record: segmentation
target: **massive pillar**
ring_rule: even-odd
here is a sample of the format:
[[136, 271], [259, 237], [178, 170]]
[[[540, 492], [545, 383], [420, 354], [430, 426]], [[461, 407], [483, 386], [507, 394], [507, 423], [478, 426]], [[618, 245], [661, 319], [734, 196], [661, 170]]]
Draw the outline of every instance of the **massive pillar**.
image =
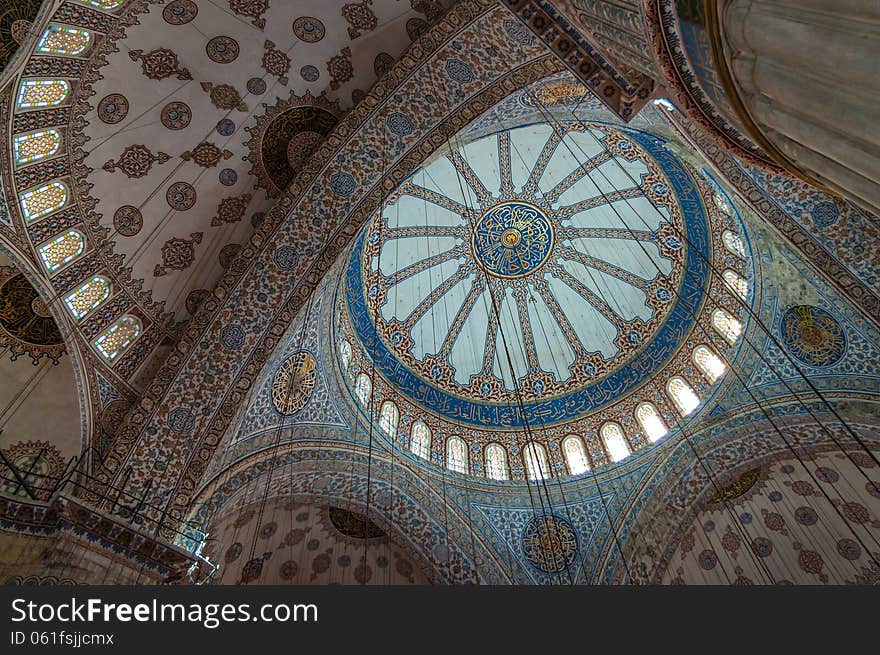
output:
[[880, 3], [870, 0], [709, 0], [716, 11], [708, 11], [710, 37], [719, 71], [735, 110], [755, 141], [780, 165], [836, 192], [876, 214], [880, 212], [880, 125], [877, 120], [880, 100]]

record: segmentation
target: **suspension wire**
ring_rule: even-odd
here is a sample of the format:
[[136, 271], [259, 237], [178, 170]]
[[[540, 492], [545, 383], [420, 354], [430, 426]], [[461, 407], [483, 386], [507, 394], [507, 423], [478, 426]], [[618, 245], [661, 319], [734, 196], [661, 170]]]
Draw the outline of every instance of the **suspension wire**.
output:
[[[803, 462], [798, 454], [785, 437], [775, 422], [770, 415], [757, 399], [747, 385], [743, 382], [739, 372], [732, 367], [726, 356], [722, 352], [727, 367], [733, 371], [741, 385], [746, 389], [750, 396], [771, 424], [776, 432], [786, 445], [795, 455], [795, 456], [825, 496], [830, 504], [834, 505], [827, 493], [818, 482], [813, 474]], [[614, 212], [618, 219], [630, 233], [635, 238], [635, 235], [632, 229], [626, 222], [620, 214], [616, 207], [609, 201], [605, 193], [596, 185], [602, 195], [605, 202]], [[684, 302], [683, 305], [695, 319], [696, 323], [705, 334], [705, 327], [701, 325], [693, 309], [688, 302]], [[628, 199], [623, 199], [632, 212], [641, 219], [646, 228], [650, 229], [650, 227], [641, 215], [633, 208]], [[635, 241], [648, 257], [662, 276], [662, 272], [659, 268], [653, 258], [648, 255], [643, 244], [639, 240], [634, 238]], [[840, 511], [834, 506], [840, 516], [860, 542], [864, 546], [861, 539]], [[614, 157], [610, 157], [617, 163], [618, 167], [622, 169], [639, 188], [641, 188], [641, 184], [636, 183], [629, 172]], [[599, 145], [608, 153], [607, 146], [598, 139], [591, 131], [587, 130], [596, 142]], [[646, 194], [644, 194], [660, 217], [663, 218], [661, 213], [652, 199]], [[610, 180], [600, 168], [597, 168], [598, 172], [602, 175], [606, 182], [610, 184]], [[685, 236], [689, 246], [696, 252], [700, 251], [692, 245], [689, 239]], [[674, 291], [680, 300], [684, 301], [677, 289]], [[734, 524], [740, 525], [739, 521], [734, 521]], [[713, 272], [717, 275], [717, 271], [713, 268]], [[573, 151], [571, 155], [575, 156]], [[711, 294], [711, 285], [709, 293]], [[734, 296], [738, 295], [734, 292]], [[870, 551], [866, 546], [866, 550]], [[746, 341], [751, 345], [751, 342]], [[757, 351], [758, 350], [752, 346]]]
[[[636, 237], [635, 233], [627, 224], [617, 210], [609, 200], [606, 193], [593, 181], [592, 174], [593, 170], [598, 170], [605, 178], [606, 182], [610, 184], [613, 189], [614, 186], [601, 170], [599, 166], [591, 170], [584, 169], [587, 177], [596, 187], [606, 205], [610, 207], [615, 213], [618, 219], [627, 229], [633, 239], [639, 246], [648, 259], [654, 264], [658, 271], [658, 273], [662, 275], [662, 271], [640, 241]], [[679, 428], [695, 455], [700, 462], [715, 488], [716, 492], [720, 495], [721, 489], [718, 487], [717, 482], [712, 476], [693, 444], [690, 437], [680, 424]], [[555, 119], [546, 110], [546, 109], [541, 102], [540, 105], [541, 109], [547, 119], [555, 122]], [[572, 151], [567, 141], [563, 141], [566, 145], [567, 148], [576, 161], [580, 161], [579, 157]], [[597, 142], [604, 146], [587, 127], [585, 131], [590, 133]], [[734, 519], [733, 523], [742, 531], [743, 527]], [[727, 507], [729, 513], [733, 516], [732, 508]], [[627, 566], [627, 576], [631, 575], [631, 570], [630, 572]], [[620, 550], [621, 558], [626, 559]], [[582, 125], [584, 125], [583, 121], [577, 120]], [[582, 152], [583, 157], [587, 155]], [[770, 579], [772, 580], [772, 575], [769, 575]], [[747, 537], [745, 542], [749, 542]], [[769, 568], [766, 572], [769, 574]], [[677, 289], [676, 292], [678, 294]]]
[[[737, 380], [746, 391], [751, 399], [770, 423], [775, 431], [783, 442], [794, 455], [804, 469], [826, 498], [831, 505], [835, 507], [841, 518], [857, 538], [862, 545], [870, 554], [870, 552], [860, 538], [851, 524], [840, 510], [836, 508], [830, 497], [814, 475], [802, 460], [801, 457], [783, 434], [778, 425], [773, 419], [771, 415], [760, 402], [740, 374], [736, 368], [732, 366], [726, 354], [722, 352], [720, 356], [722, 357], [725, 364], [734, 374]], [[690, 304], [685, 302], [682, 306], [685, 306], [694, 318], [696, 323], [705, 334], [706, 328], [699, 323], [693, 309]], [[630, 232], [632, 231], [619, 214], [617, 214], [619, 219]], [[753, 346], [752, 342], [746, 338], [746, 342], [757, 352], [757, 348]], [[628, 200], [624, 200], [629, 208], [633, 209]], [[876, 538], [871, 535], [872, 538], [879, 547], [880, 545]], [[600, 173], [608, 181], [607, 177], [600, 169]], [[711, 299], [711, 285], [708, 294]], [[639, 242], [640, 247], [644, 248], [644, 245]], [[736, 290], [732, 295], [737, 296]], [[824, 427], [822, 423], [819, 423], [820, 427]], [[682, 299], [677, 290], [676, 293]], [[826, 427], [825, 431], [830, 434]], [[835, 483], [831, 483], [833, 488]], [[616, 208], [613, 208], [616, 214]], [[622, 168], [618, 161], [619, 166]]]
[[[522, 449], [524, 466], [528, 469], [528, 460], [526, 456], [527, 447], [530, 453], [535, 453], [533, 464], [536, 464], [540, 474], [540, 462], [535, 449], [534, 440], [530, 435], [527, 415], [524, 410], [517, 383], [518, 382], [504, 331], [500, 312], [495, 295], [493, 280], [487, 271], [482, 271], [486, 276], [492, 303], [492, 309], [498, 321], [498, 330], [501, 336], [504, 349], [518, 406], [519, 413], [524, 423], [524, 431], [527, 441]], [[470, 214], [476, 218], [476, 212], [474, 208], [469, 206], [470, 193], [466, 194], [461, 180], [462, 174], [455, 162], [450, 159], [455, 171], [463, 201], [469, 210]], [[548, 518], [548, 510], [541, 495], [540, 485], [536, 482], [536, 488], [541, 509], [541, 514], [545, 527], [550, 525]], [[532, 509], [536, 515], [534, 498], [527, 470], [526, 471], [526, 486], [529, 493]], [[466, 165], [473, 170], [466, 158], [466, 154], [459, 138], [459, 144], [455, 150], [459, 152], [464, 160]], [[552, 516], [552, 500], [547, 494], [547, 505]], [[450, 157], [453, 149], [449, 143]], [[500, 358], [496, 345], [495, 354]], [[551, 572], [550, 579], [552, 584], [553, 577]], [[508, 409], [512, 408], [508, 401]], [[561, 580], [561, 572], [556, 572], [560, 575]]]
[[[470, 205], [470, 192], [465, 193], [465, 187], [461, 180], [462, 174], [457, 164], [452, 158], [452, 153], [458, 151], [468, 167], [472, 169], [467, 161], [467, 156], [463, 146], [461, 144], [460, 136], [456, 135], [458, 145], [454, 150], [452, 146], [452, 137], [447, 138], [447, 148], [449, 152], [448, 158], [456, 172], [456, 178], [464, 205], [468, 211], [468, 215], [476, 219], [477, 214], [475, 208]], [[500, 313], [495, 298], [495, 289], [493, 288], [492, 279], [485, 272], [487, 288], [492, 302], [493, 310], [498, 322], [498, 329], [501, 334], [506, 353], [515, 392], [518, 396], [517, 382], [507, 346]], [[544, 506], [543, 499], [540, 498], [540, 489], [538, 489], [539, 493], [539, 499], [541, 503], [541, 512], [545, 526], [550, 524], [547, 518], [547, 512]], [[533, 513], [537, 514], [535, 507], [535, 503], [530, 483], [527, 481], [526, 485], [529, 495]], [[526, 423], [526, 430], [528, 430], [527, 416], [523, 413], [521, 401], [519, 409], [522, 418]], [[495, 346], [494, 350], [495, 356], [499, 356], [499, 365], [500, 363], [500, 357]], [[552, 501], [548, 498], [548, 503], [552, 509]], [[485, 307], [485, 293], [483, 293], [483, 301]], [[491, 323], [491, 313], [487, 312]], [[508, 409], [513, 410], [508, 401]], [[447, 104], [447, 112], [450, 108], [448, 102]], [[513, 573], [511, 569], [511, 579], [513, 579]], [[435, 185], [439, 189], [443, 187], [437, 186], [435, 181]], [[520, 452], [525, 452], [523, 448]], [[432, 80], [434, 76], [432, 71]]]
[[[611, 517], [605, 497], [598, 483], [598, 479], [595, 472], [590, 467], [602, 507], [609, 524], [612, 533], [612, 537], [618, 548], [618, 549], [622, 557], [622, 552], [620, 549], [620, 542], [617, 530]], [[554, 476], [557, 480], [558, 491], [561, 496], [564, 506], [565, 504], [566, 515], [571, 523], [571, 513], [561, 480], [559, 476]], [[514, 139], [508, 136], [509, 144], [517, 154], [521, 163], [525, 168], [529, 168], [526, 163], [525, 159], [520, 151]], [[557, 370], [559, 369], [555, 354], [550, 344], [543, 323], [539, 322], [542, 330], [553, 360], [554, 365]], [[588, 576], [585, 562], [581, 553], [580, 561], [585, 583], [588, 582]], [[541, 427], [544, 437], [544, 442], [548, 443], [546, 426], [542, 420]], [[540, 178], [535, 183], [535, 190], [543, 195], [540, 188]], [[551, 140], [559, 132], [551, 126], [552, 131]], [[510, 136], [510, 130], [501, 120], [502, 124]], [[524, 352], [524, 362], [528, 358]], [[578, 550], [580, 555], [581, 548], [579, 544]], [[542, 151], [546, 145], [546, 144], [542, 147]], [[529, 294], [534, 298], [533, 294]], [[541, 153], [538, 153], [539, 158]], [[499, 151], [499, 157], [501, 156]]]
[[[785, 358], [807, 385], [809, 389], [830, 412], [850, 436], [866, 453], [876, 465], [880, 465], [878, 457], [840, 415], [836, 408], [814, 384], [795, 360], [782, 346], [776, 337], [746, 301], [734, 293], [733, 298], [759, 326], [775, 347]], [[763, 364], [770, 368], [788, 392], [819, 425], [848, 458], [858, 467], [857, 463], [851, 459], [849, 452], [840, 443], [831, 431], [813, 412], [801, 399], [801, 395], [793, 390], [789, 384], [767, 359], [760, 350], [753, 346], [756, 353], [761, 359]], [[703, 258], [717, 276], [718, 272], [712, 263], [707, 260], [703, 254], [697, 251], [699, 256]], [[659, 212], [653, 200], [648, 198], [655, 210]], [[642, 186], [629, 175], [630, 179], [638, 186]], [[866, 474], [859, 468], [860, 472], [870, 481]]]

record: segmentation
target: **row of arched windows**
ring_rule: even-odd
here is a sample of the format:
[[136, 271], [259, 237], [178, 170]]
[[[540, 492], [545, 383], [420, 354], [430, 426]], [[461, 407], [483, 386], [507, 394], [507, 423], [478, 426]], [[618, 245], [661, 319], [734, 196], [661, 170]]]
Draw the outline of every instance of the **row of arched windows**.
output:
[[[681, 417], [686, 417], [697, 409], [701, 401], [695, 390], [683, 377], [677, 375], [670, 378], [666, 385], [666, 393]], [[631, 448], [621, 425], [612, 420], [602, 425], [599, 432], [607, 458], [617, 463], [631, 454]], [[654, 443], [668, 434], [669, 428], [655, 405], [644, 401], [635, 409], [635, 419], [648, 441]], [[715, 382], [726, 372], [726, 364], [710, 345], [702, 344], [693, 349], [692, 361], [710, 385]], [[571, 435], [562, 442], [562, 450], [569, 472], [574, 476], [590, 470], [590, 461], [581, 437]], [[523, 449], [523, 462], [527, 478], [535, 480], [549, 477], [550, 472], [547, 454], [542, 445], [532, 442]], [[489, 444], [484, 451], [486, 477], [501, 480], [509, 479], [507, 452], [500, 444]], [[451, 470], [464, 473], [469, 471], [467, 445], [458, 437], [450, 437], [446, 443], [446, 466]], [[413, 454], [430, 461], [431, 431], [422, 420], [413, 422], [410, 435], [410, 449]], [[712, 313], [712, 325], [727, 341], [734, 343], [743, 330], [739, 321], [723, 308]], [[396, 436], [400, 413], [394, 402], [387, 400], [380, 406], [378, 426], [390, 439]], [[372, 381], [366, 373], [359, 373], [355, 379], [354, 391], [357, 399], [364, 406], [369, 406], [372, 390]], [[341, 340], [339, 346], [343, 369], [347, 370], [352, 358], [352, 346], [347, 340]]]

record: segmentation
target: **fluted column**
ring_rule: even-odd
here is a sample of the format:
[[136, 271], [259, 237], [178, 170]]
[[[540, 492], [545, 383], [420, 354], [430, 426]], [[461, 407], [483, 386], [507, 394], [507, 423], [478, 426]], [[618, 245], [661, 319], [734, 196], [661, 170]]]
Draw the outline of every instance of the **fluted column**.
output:
[[739, 113], [766, 150], [781, 163], [880, 215], [880, 3], [875, 0], [717, 0], [717, 15], [721, 49]]

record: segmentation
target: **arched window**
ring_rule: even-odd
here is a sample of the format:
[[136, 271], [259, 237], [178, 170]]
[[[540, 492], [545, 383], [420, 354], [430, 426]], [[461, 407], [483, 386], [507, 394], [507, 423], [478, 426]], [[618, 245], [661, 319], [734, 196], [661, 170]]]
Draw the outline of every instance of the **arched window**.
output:
[[38, 252], [48, 272], [52, 273], [73, 260], [83, 252], [86, 243], [81, 233], [75, 230], [70, 230], [39, 247]]
[[541, 480], [549, 477], [549, 466], [546, 452], [543, 446], [534, 442], [530, 442], [524, 448], [523, 453], [527, 476], [531, 480]]
[[343, 371], [346, 371], [348, 368], [351, 360], [352, 354], [352, 348], [350, 343], [346, 340], [341, 340], [339, 348]]
[[717, 207], [724, 213], [729, 216], [733, 216], [733, 210], [731, 205], [727, 198], [721, 193], [716, 193], [714, 199]]
[[110, 295], [110, 284], [107, 279], [100, 276], [96, 276], [86, 282], [65, 298], [65, 302], [73, 316], [78, 320], [84, 317], [106, 300]]
[[485, 453], [486, 475], [489, 479], [500, 480], [507, 480], [509, 477], [508, 471], [506, 450], [500, 445], [496, 443], [492, 443], [486, 446]]
[[575, 475], [579, 475], [589, 470], [589, 463], [586, 454], [583, 442], [580, 437], [572, 435], [566, 438], [562, 443], [562, 448], [570, 474]]
[[70, 90], [69, 82], [62, 80], [43, 79], [45, 80], [26, 80], [21, 83], [17, 101], [17, 108], [22, 109], [40, 108], [59, 105], [65, 100]]
[[600, 431], [600, 435], [607, 451], [610, 457], [613, 462], [618, 462], [624, 459], [630, 455], [630, 450], [623, 431], [621, 427], [617, 423], [609, 422], [603, 425]]
[[681, 415], [686, 416], [690, 414], [699, 406], [700, 402], [699, 398], [689, 384], [682, 377], [672, 377], [667, 384], [667, 391]]
[[730, 252], [739, 257], [745, 259], [746, 257], [746, 251], [744, 243], [739, 235], [729, 230], [725, 230], [722, 234], [722, 240], [725, 246]]
[[85, 0], [88, 4], [100, 9], [107, 10], [111, 10], [121, 5], [125, 0]]
[[356, 379], [355, 388], [355, 394], [361, 404], [367, 406], [369, 402], [371, 393], [371, 382], [369, 377], [365, 374], [361, 373]]
[[380, 413], [379, 426], [388, 436], [395, 437], [399, 419], [399, 411], [396, 405], [390, 401], [385, 401], [381, 407]]
[[95, 346], [104, 358], [112, 362], [131, 345], [141, 332], [141, 325], [138, 319], [129, 315], [124, 315], [102, 333], [95, 341]]
[[430, 458], [430, 454], [431, 434], [430, 430], [423, 421], [418, 420], [413, 423], [411, 433], [410, 450], [415, 455], [426, 460]]
[[693, 353], [693, 361], [704, 375], [709, 382], [713, 383], [719, 379], [726, 371], [726, 366], [719, 356], [706, 346], [702, 345], [696, 348]]
[[28, 134], [15, 136], [13, 140], [13, 145], [15, 160], [17, 164], [27, 164], [53, 155], [59, 150], [61, 143], [61, 136], [54, 128]]
[[84, 30], [58, 25], [51, 25], [45, 30], [38, 43], [36, 50], [39, 53], [76, 56], [85, 51], [91, 43], [91, 34]]
[[728, 269], [723, 272], [723, 278], [727, 286], [737, 294], [740, 298], [745, 299], [748, 297], [749, 285], [745, 279], [733, 270]]
[[456, 472], [466, 474], [468, 471], [468, 466], [467, 449], [464, 441], [458, 437], [453, 436], [447, 440], [446, 449], [446, 464], [449, 469]]
[[636, 409], [636, 417], [648, 439], [652, 443], [657, 441], [663, 437], [668, 433], [668, 429], [655, 406], [650, 403], [643, 403]]
[[712, 315], [712, 322], [713, 326], [730, 344], [734, 344], [742, 333], [742, 326], [740, 322], [728, 312], [723, 309], [716, 309]]
[[51, 182], [35, 189], [22, 193], [20, 197], [20, 202], [25, 221], [31, 221], [41, 218], [63, 207], [68, 200], [68, 191], [66, 186], [59, 182]]

